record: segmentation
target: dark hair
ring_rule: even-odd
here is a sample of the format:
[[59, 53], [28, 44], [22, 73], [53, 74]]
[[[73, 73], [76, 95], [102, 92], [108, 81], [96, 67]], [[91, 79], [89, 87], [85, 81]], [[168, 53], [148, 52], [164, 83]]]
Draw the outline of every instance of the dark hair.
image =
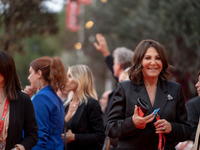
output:
[[41, 57], [31, 62], [30, 65], [34, 70], [36, 73], [39, 70], [41, 70], [44, 80], [46, 80], [54, 91], [55, 92], [57, 92], [59, 88], [61, 91], [61, 92], [65, 89], [67, 77], [66, 76], [66, 70], [62, 61], [59, 57], [55, 57], [53, 58], [46, 56], [42, 57]]
[[5, 82], [4, 89], [4, 93], [6, 97], [10, 100], [17, 100], [18, 98], [16, 90], [21, 90], [21, 86], [17, 75], [15, 64], [13, 57], [7, 52], [2, 50], [0, 50], [0, 73], [4, 78]]
[[151, 47], [155, 48], [160, 56], [163, 66], [162, 70], [159, 76], [167, 81], [171, 75], [169, 72], [169, 70], [172, 66], [168, 63], [166, 52], [164, 48], [161, 44], [156, 41], [149, 39], [145, 40], [143, 40], [139, 43], [134, 52], [133, 60], [133, 64], [131, 68], [129, 70], [129, 77], [131, 81], [135, 84], [139, 85], [142, 84], [143, 77], [142, 70], [143, 66], [142, 65], [142, 61], [147, 50], [147, 49]]

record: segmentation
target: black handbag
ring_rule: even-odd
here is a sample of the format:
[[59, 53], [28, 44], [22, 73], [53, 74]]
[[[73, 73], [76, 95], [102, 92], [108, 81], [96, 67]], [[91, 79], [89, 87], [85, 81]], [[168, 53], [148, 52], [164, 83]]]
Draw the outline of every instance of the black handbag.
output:
[[137, 105], [139, 108], [138, 112], [139, 116], [143, 117], [144, 116], [145, 116], [149, 108], [149, 107], [146, 101], [140, 98], [138, 98], [137, 101]]

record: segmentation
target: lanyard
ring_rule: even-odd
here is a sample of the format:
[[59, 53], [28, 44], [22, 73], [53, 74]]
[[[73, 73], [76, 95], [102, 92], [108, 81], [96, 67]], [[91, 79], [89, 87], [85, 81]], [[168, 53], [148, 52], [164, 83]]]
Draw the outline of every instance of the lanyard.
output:
[[[166, 140], [164, 135], [162, 134], [164, 133], [159, 133], [159, 139], [158, 150], [164, 150]], [[158, 120], [160, 120], [160, 117], [157, 113], [156, 118]], [[162, 137], [163, 139], [163, 148], [162, 145]]]
[[9, 102], [9, 100], [7, 98], [5, 103], [3, 112], [2, 117], [0, 124], [0, 135], [3, 129], [4, 122], [7, 110]]

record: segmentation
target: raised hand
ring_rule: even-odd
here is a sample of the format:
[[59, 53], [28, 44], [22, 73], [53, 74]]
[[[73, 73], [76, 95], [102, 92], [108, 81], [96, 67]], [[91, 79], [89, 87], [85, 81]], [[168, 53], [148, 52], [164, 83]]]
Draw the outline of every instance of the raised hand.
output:
[[26, 86], [24, 90], [24, 93], [28, 94], [30, 97], [31, 99], [32, 95], [33, 97], [34, 91], [31, 86]]
[[94, 47], [95, 45], [96, 50], [102, 53], [104, 57], [108, 57], [106, 56], [110, 55], [110, 51], [109, 51], [105, 37], [101, 34], [99, 32], [98, 34], [97, 32], [96, 37], [97, 42], [94, 42]]

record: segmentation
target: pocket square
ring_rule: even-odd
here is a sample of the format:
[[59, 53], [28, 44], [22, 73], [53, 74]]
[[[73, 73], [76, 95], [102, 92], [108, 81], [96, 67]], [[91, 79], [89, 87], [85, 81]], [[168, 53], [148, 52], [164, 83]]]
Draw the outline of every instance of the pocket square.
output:
[[168, 100], [172, 100], [174, 98], [169, 94], [168, 93], [167, 98]]

